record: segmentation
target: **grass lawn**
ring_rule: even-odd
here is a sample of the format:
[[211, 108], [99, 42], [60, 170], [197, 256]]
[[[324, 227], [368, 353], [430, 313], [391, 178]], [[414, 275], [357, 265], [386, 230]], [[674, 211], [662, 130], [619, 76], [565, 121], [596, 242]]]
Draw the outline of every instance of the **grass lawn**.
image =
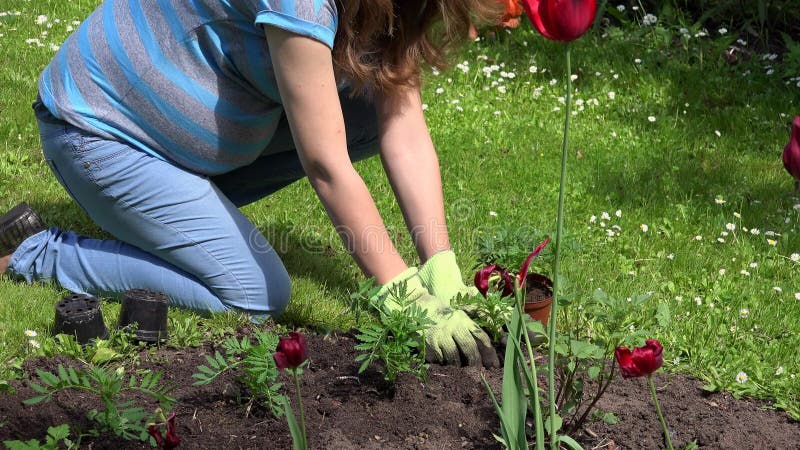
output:
[[[619, 299], [649, 293], [649, 299], [631, 314], [630, 331], [640, 331], [658, 310], [657, 322], [645, 332], [663, 343], [666, 369], [692, 373], [706, 380], [709, 388], [768, 399], [800, 419], [800, 259], [800, 200], [792, 198], [792, 181], [781, 165], [781, 152], [788, 139], [791, 119], [800, 112], [800, 79], [788, 72], [790, 64], [749, 49], [732, 35], [711, 29], [706, 37], [660, 22], [652, 26], [628, 25], [585, 36], [573, 46], [574, 93], [565, 227], [567, 234], [562, 268], [571, 302], [565, 314], [593, 319], [593, 309], [581, 305], [599, 289]], [[451, 238], [466, 278], [470, 278], [482, 247], [532, 243], [528, 235], [554, 232], [564, 105], [563, 48], [525, 27], [465, 46], [449, 73], [427, 73], [424, 97], [430, 130], [440, 155]], [[26, 199], [48, 223], [93, 236], [104, 236], [62, 189], [42, 160], [36, 124], [30, 106], [36, 96], [36, 79], [61, 42], [98, 1], [0, 1], [0, 123], [0, 211]], [[295, 284], [290, 309], [278, 322], [286, 325], [347, 329], [355, 324], [346, 302], [362, 277], [345, 251], [307, 181], [301, 181], [244, 210], [281, 253]], [[24, 330], [37, 330], [43, 342], [54, 315], [52, 305], [66, 292], [46, 285], [28, 286], [0, 277], [0, 360], [10, 362], [0, 369], [0, 379], [15, 376], [22, 357], [38, 351], [30, 346]], [[399, 248], [410, 265], [418, 262], [378, 159], [357, 163]], [[201, 329], [213, 334], [232, 327], [230, 318], [204, 322]], [[173, 310], [173, 319], [192, 328], [200, 319], [190, 312]], [[721, 53], [732, 45], [740, 47], [738, 64], [730, 65]], [[117, 316], [118, 305], [109, 301], [103, 306], [106, 319]], [[537, 261], [539, 272], [550, 273], [547, 256]], [[511, 256], [501, 263], [512, 267], [522, 262]]]

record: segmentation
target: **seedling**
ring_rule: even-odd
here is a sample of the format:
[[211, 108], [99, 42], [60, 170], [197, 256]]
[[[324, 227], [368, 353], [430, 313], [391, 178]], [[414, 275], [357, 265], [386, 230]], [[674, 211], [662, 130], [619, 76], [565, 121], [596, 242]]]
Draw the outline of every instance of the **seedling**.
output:
[[102, 400], [103, 409], [93, 409], [87, 412], [87, 417], [98, 425], [100, 432], [110, 432], [125, 439], [149, 440], [145, 421], [150, 417], [150, 413], [135, 404], [134, 400], [123, 400], [120, 395], [126, 391], [136, 391], [147, 395], [159, 402], [162, 408], [169, 410], [176, 400], [167, 394], [174, 388], [169, 385], [159, 385], [163, 373], [148, 371], [139, 379], [133, 374], [127, 377], [124, 366], [114, 367], [90, 366], [83, 370], [59, 365], [56, 373], [37, 370], [37, 375], [41, 384], [31, 383], [31, 387], [41, 395], [25, 400], [25, 405], [51, 401], [56, 393], [66, 390], [83, 390], [94, 394]]
[[370, 304], [378, 312], [378, 322], [368, 324], [360, 328], [357, 338], [361, 343], [356, 345], [356, 349], [368, 352], [355, 357], [357, 362], [362, 362], [358, 373], [364, 372], [371, 363], [380, 360], [384, 365], [384, 379], [392, 384], [400, 373], [408, 372], [426, 381], [428, 374], [428, 366], [425, 362], [425, 344], [424, 333], [431, 323], [426, 314], [407, 293], [405, 282], [395, 287], [390, 296], [397, 300], [401, 307], [388, 311], [383, 304], [385, 300], [374, 297]]
[[62, 448], [67, 448], [68, 450], [80, 448], [80, 440], [74, 442], [69, 438], [70, 432], [69, 424], [60, 424], [62, 425], [48, 427], [47, 434], [43, 443], [38, 440], [34, 439], [26, 441], [12, 440], [3, 442], [7, 449], [12, 450], [58, 450]]
[[255, 336], [256, 343], [251, 342], [250, 338], [246, 336], [239, 340], [234, 337], [228, 338], [223, 344], [225, 351], [224, 357], [218, 350], [213, 356], [206, 355], [207, 365], [202, 365], [198, 367], [199, 372], [192, 375], [197, 381], [193, 385], [202, 385], [209, 384], [222, 374], [238, 368], [242, 371], [238, 379], [247, 386], [252, 394], [249, 405], [260, 398], [262, 403], [277, 418], [281, 418], [286, 398], [280, 391], [282, 384], [276, 382], [279, 373], [272, 355], [279, 341], [278, 337], [268, 331], [256, 331]]

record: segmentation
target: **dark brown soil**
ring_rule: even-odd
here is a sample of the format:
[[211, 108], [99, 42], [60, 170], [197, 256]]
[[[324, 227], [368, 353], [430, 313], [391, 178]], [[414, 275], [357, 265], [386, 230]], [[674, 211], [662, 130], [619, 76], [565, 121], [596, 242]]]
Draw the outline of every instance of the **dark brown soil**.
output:
[[[373, 370], [358, 375], [353, 339], [348, 335], [308, 336], [310, 363], [303, 376], [302, 388], [306, 412], [310, 447], [316, 449], [501, 449], [492, 436], [500, 426], [481, 381], [482, 374], [499, 394], [501, 369], [431, 367], [429, 382], [423, 383], [411, 376], [400, 376], [392, 395], [379, 373]], [[235, 383], [230, 376], [222, 377], [208, 386], [193, 386], [191, 377], [212, 347], [193, 349], [166, 349], [141, 353], [141, 367], [165, 371], [165, 379], [181, 384], [173, 393], [180, 403], [176, 406], [178, 430], [184, 449], [290, 449], [291, 441], [286, 425], [259, 407], [253, 407], [249, 412], [225, 393]], [[763, 409], [758, 402], [736, 400], [725, 394], [705, 394], [697, 380], [678, 375], [658, 374], [656, 380], [662, 405], [671, 427], [676, 449], [696, 439], [701, 449], [800, 449], [800, 424], [789, 421], [784, 413]], [[593, 421], [577, 438], [586, 448], [623, 449], [663, 449], [662, 433], [644, 379], [618, 380], [609, 389], [599, 404], [601, 411], [614, 413], [621, 420], [615, 426]], [[86, 429], [85, 410], [93, 404], [92, 398], [82, 393], [64, 391], [51, 403], [26, 406], [21, 401], [34, 395], [26, 381], [15, 383], [16, 393], [0, 396], [0, 440], [42, 438], [48, 426], [66, 423]], [[126, 442], [103, 436], [91, 443], [84, 439], [82, 448], [103, 449], [147, 448], [142, 442]], [[32, 360], [25, 368], [53, 370], [60, 363], [69, 363], [65, 358]], [[288, 376], [285, 389], [292, 393]]]

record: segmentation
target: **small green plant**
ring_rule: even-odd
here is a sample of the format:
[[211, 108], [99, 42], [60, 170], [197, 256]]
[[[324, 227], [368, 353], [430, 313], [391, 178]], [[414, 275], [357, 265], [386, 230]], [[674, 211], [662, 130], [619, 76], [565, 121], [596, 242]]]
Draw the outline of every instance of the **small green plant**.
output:
[[138, 350], [142, 348], [140, 344], [134, 343], [133, 334], [128, 328], [118, 329], [110, 329], [108, 339], [96, 339], [92, 341], [92, 345], [81, 345], [73, 335], [59, 334], [50, 339], [42, 339], [40, 345], [31, 354], [49, 357], [53, 357], [57, 355], [64, 355], [76, 360], [94, 364], [102, 364], [118, 360], [129, 358], [135, 359], [138, 355]]
[[206, 335], [206, 339], [216, 341], [221, 341], [225, 338], [235, 334], [240, 328], [248, 327], [252, 324], [251, 317], [244, 313], [232, 310], [218, 313], [213, 313], [208, 317], [203, 318], [202, 324], [204, 327]]
[[[500, 226], [491, 233], [483, 235], [479, 238], [475, 246], [476, 258], [475, 269], [495, 264], [505, 267], [511, 267], [524, 260], [530, 251], [534, 247], [546, 237], [547, 233], [527, 227], [507, 226]], [[548, 250], [542, 253], [542, 260], [549, 260], [551, 254]]]
[[170, 332], [168, 341], [170, 345], [178, 348], [191, 347], [197, 347], [201, 345], [204, 340], [204, 336], [199, 325], [199, 317], [195, 315], [191, 315], [182, 319], [182, 321], [169, 316], [169, 328]]
[[384, 363], [384, 379], [392, 384], [401, 372], [411, 373], [421, 379], [426, 380], [429, 366], [425, 363], [425, 344], [424, 333], [431, 323], [424, 310], [415, 303], [415, 299], [409, 297], [405, 283], [400, 283], [389, 295], [397, 300], [401, 307], [391, 310], [384, 307], [385, 298], [373, 297], [370, 304], [378, 312], [378, 322], [368, 324], [359, 328], [359, 333], [356, 337], [360, 342], [355, 349], [367, 352], [356, 357], [356, 361], [362, 363], [359, 369], [360, 374], [372, 363], [379, 360]]
[[69, 424], [60, 424], [62, 425], [48, 427], [47, 434], [43, 443], [38, 440], [34, 439], [23, 441], [16, 440], [4, 441], [6, 448], [10, 450], [58, 450], [62, 448], [73, 449], [77, 449], [80, 445], [80, 441], [74, 442], [69, 438], [70, 432]]
[[[580, 429], [593, 412], [596, 405], [614, 379], [613, 351], [616, 347], [640, 339], [648, 333], [646, 328], [658, 325], [668, 326], [669, 313], [661, 303], [649, 317], [639, 315], [644, 309], [650, 295], [637, 295], [624, 299], [617, 298], [599, 289], [594, 291], [592, 298], [582, 302], [582, 314], [573, 314], [564, 318], [565, 330], [555, 335], [554, 350], [556, 361], [554, 374], [558, 387], [555, 400], [558, 413], [564, 420], [564, 426], [568, 435]], [[561, 302], [565, 305], [572, 304], [574, 295], [562, 295]], [[592, 392], [587, 391], [592, 385]]]
[[31, 387], [41, 395], [25, 400], [25, 405], [51, 401], [55, 393], [66, 390], [81, 390], [89, 392], [99, 397], [103, 405], [103, 409], [93, 409], [87, 412], [87, 417], [98, 425], [101, 432], [110, 432], [125, 439], [138, 439], [144, 441], [148, 440], [146, 421], [151, 415], [142, 408], [135, 405], [134, 400], [122, 400], [121, 393], [128, 391], [136, 391], [147, 395], [158, 401], [163, 408], [170, 409], [176, 400], [168, 395], [173, 387], [166, 384], [160, 385], [162, 372], [145, 371], [139, 379], [134, 373], [128, 377], [124, 366], [115, 367], [89, 366], [85, 369], [78, 369], [59, 365], [56, 374], [37, 369], [37, 375], [41, 384], [31, 382]]
[[237, 368], [241, 370], [241, 375], [237, 378], [251, 391], [250, 406], [255, 401], [260, 399], [263, 405], [268, 408], [277, 419], [283, 415], [285, 397], [280, 391], [282, 384], [276, 382], [279, 373], [273, 358], [274, 351], [279, 341], [278, 337], [271, 332], [261, 330], [254, 332], [255, 343], [246, 336], [240, 340], [235, 337], [231, 337], [225, 340], [223, 344], [225, 351], [224, 357], [218, 350], [213, 356], [206, 355], [207, 365], [198, 366], [198, 372], [191, 376], [198, 380], [193, 385], [202, 385], [209, 384], [222, 374]]
[[503, 296], [501, 292], [495, 291], [489, 291], [485, 298], [478, 296], [457, 296], [453, 301], [454, 307], [459, 308], [467, 312], [477, 325], [487, 332], [495, 343], [500, 342], [504, 332], [505, 325], [510, 321], [514, 306], [513, 298], [508, 296]]

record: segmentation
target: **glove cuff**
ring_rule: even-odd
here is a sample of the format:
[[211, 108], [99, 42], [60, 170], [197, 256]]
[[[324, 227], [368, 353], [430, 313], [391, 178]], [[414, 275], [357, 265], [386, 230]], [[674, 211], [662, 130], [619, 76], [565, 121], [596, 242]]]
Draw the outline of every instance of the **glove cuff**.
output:
[[434, 295], [445, 299], [449, 299], [456, 295], [464, 286], [460, 269], [457, 263], [455, 253], [451, 250], [444, 250], [435, 254], [426, 261], [419, 270], [418, 275], [421, 280], [423, 285]]
[[386, 299], [385, 305], [391, 308], [398, 306], [396, 300], [387, 297], [400, 284], [405, 283], [406, 287], [406, 294], [411, 298], [419, 297], [424, 294], [428, 294], [427, 290], [422, 284], [418, 276], [418, 269], [415, 267], [410, 267], [399, 274], [380, 288], [377, 294], [378, 299]]

